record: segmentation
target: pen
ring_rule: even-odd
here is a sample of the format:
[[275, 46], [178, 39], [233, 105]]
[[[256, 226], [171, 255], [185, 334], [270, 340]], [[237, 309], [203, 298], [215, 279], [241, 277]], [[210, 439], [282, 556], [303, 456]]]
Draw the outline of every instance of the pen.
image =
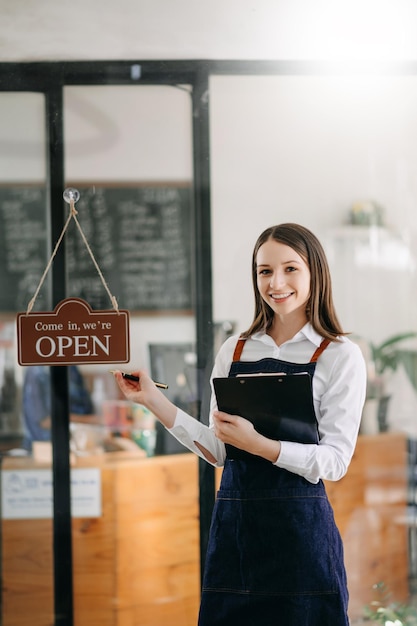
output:
[[[133, 381], [137, 382], [139, 381], [139, 377], [134, 375], [123, 372], [121, 372], [123, 378]], [[162, 389], [168, 389], [168, 385], [164, 383], [156, 382], [154, 381], [155, 386]], [[115, 370], [110, 370], [111, 373], [115, 373]]]

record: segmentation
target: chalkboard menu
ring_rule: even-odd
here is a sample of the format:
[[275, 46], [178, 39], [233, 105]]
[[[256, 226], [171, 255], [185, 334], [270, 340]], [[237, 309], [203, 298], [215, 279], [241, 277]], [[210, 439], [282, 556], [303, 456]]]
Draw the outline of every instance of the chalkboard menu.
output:
[[[186, 311], [192, 308], [191, 288], [192, 270], [191, 247], [191, 190], [188, 185], [156, 185], [126, 186], [76, 186], [82, 196], [76, 205], [78, 220], [98, 265], [112, 294], [117, 300], [120, 308], [136, 311]], [[0, 187], [0, 310], [4, 312], [25, 310], [35, 291], [49, 258], [47, 232], [46, 190], [42, 188], [17, 186]], [[75, 222], [71, 220], [66, 236], [67, 264], [67, 296], [83, 297], [94, 309], [109, 309], [112, 305]], [[42, 287], [33, 310], [44, 310], [46, 298]]]
[[[47, 254], [47, 230], [46, 189], [41, 187], [17, 186], [15, 187], [0, 187], [0, 310], [5, 312], [26, 310], [29, 301], [34, 294], [37, 286], [48, 261]], [[39, 296], [37, 303], [38, 310], [45, 307], [46, 295], [44, 290]]]

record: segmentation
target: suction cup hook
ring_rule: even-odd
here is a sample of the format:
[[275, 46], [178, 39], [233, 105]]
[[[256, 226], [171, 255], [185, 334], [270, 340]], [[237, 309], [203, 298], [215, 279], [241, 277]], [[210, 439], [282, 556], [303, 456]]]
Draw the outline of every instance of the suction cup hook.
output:
[[64, 192], [63, 193], [63, 197], [65, 201], [69, 204], [72, 202], [76, 203], [79, 199], [80, 197], [80, 193], [77, 189], [73, 188], [66, 188]]

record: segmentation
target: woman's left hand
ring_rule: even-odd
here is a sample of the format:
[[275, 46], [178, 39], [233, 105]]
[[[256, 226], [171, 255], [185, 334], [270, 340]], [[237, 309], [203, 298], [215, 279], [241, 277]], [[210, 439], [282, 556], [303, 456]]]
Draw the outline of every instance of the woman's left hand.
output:
[[252, 423], [248, 420], [240, 416], [228, 414], [220, 411], [213, 411], [213, 418], [214, 430], [217, 438], [224, 443], [228, 444], [254, 455], [260, 456], [272, 462], [276, 461], [279, 455], [281, 446], [279, 441], [272, 440], [265, 437], [256, 431]]
[[255, 429], [252, 423], [248, 420], [242, 417], [236, 415], [232, 415], [218, 411], [213, 412], [213, 418], [216, 436], [224, 443], [230, 444], [240, 449], [255, 453], [253, 450], [257, 442], [261, 436]]

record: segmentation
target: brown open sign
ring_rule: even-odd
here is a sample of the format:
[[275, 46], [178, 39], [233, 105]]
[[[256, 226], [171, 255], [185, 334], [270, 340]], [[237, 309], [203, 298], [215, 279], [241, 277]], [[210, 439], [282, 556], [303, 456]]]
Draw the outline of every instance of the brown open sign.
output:
[[18, 361], [20, 365], [63, 365], [78, 364], [125, 363], [130, 360], [129, 313], [125, 310], [92, 310], [87, 302], [79, 298], [68, 298], [60, 302], [52, 312], [18, 313], [17, 320]]

